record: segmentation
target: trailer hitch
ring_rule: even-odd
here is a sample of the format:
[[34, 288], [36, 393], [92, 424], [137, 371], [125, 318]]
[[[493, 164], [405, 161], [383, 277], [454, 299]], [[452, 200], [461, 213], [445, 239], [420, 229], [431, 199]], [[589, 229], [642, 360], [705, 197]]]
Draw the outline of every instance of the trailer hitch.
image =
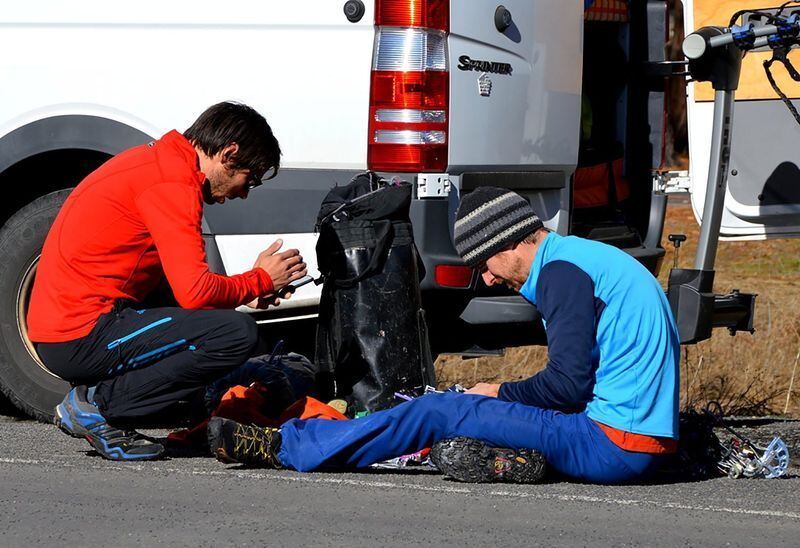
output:
[[710, 338], [713, 328], [726, 327], [732, 336], [741, 331], [754, 333], [753, 322], [756, 294], [742, 293], [735, 289], [727, 294], [715, 294], [713, 290], [714, 270], [681, 269], [673, 268], [670, 273], [667, 295], [678, 329], [681, 344], [693, 344]]

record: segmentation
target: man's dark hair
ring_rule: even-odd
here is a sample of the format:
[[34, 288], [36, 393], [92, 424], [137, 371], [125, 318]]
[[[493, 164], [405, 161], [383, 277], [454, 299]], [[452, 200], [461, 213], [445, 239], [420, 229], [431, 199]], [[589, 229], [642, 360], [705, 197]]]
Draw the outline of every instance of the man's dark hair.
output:
[[264, 174], [270, 169], [274, 170], [268, 179], [272, 178], [278, 173], [281, 153], [279, 144], [265, 118], [252, 108], [244, 104], [233, 102], [221, 102], [210, 107], [200, 115], [197, 119], [183, 134], [185, 138], [209, 156], [213, 156], [232, 143], [237, 143], [239, 147], [237, 154], [232, 159], [234, 169], [248, 169], [259, 176]]

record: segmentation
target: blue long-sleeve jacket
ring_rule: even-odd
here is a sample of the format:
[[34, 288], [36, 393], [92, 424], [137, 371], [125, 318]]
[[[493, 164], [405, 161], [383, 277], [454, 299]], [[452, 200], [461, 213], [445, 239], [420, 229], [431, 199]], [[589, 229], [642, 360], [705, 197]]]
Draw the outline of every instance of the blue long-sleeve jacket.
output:
[[498, 396], [502, 400], [569, 412], [585, 409], [589, 418], [624, 431], [660, 437], [677, 437], [679, 344], [676, 326], [662, 288], [649, 272], [634, 259], [620, 250], [607, 245], [579, 238], [549, 234], [539, 247], [528, 278], [519, 292], [537, 307], [542, 315], [547, 332], [549, 361], [545, 369], [527, 380], [501, 384]]

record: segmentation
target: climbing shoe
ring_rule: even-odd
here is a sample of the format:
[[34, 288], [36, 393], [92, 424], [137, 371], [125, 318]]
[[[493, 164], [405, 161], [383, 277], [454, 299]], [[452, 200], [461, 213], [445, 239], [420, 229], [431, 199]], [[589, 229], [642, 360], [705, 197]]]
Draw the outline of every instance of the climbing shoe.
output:
[[252, 466], [280, 469], [284, 468], [277, 456], [281, 443], [281, 437], [280, 430], [276, 428], [249, 426], [219, 417], [212, 417], [209, 422], [208, 429], [208, 441], [211, 452], [219, 461], [226, 463], [240, 463]]
[[478, 440], [464, 437], [457, 437], [435, 443], [431, 449], [430, 456], [431, 460], [442, 473], [458, 481], [477, 483], [499, 482], [514, 483], [537, 483], [544, 477], [546, 467], [544, 457], [540, 452], [530, 449], [493, 448]]
[[109, 425], [95, 404], [87, 398], [87, 386], [79, 386], [72, 389], [55, 409], [55, 423], [64, 433], [77, 438], [85, 438], [102, 457], [110, 460], [125, 461], [153, 460], [162, 456], [165, 448], [160, 444], [156, 443], [134, 431], [120, 429]]

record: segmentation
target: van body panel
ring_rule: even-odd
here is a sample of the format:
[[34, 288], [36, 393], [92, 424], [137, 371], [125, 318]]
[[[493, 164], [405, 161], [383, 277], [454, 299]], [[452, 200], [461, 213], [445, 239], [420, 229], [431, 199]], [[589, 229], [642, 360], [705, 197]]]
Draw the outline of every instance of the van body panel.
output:
[[[274, 2], [257, 3], [233, 0], [220, 9], [220, 3], [204, 0], [143, 1], [121, 5], [95, 0], [69, 4], [55, 0], [38, 0], [5, 6], [0, 13], [0, 47], [5, 52], [23, 50], [0, 60], [0, 139], [19, 128], [36, 126], [41, 120], [74, 115], [111, 120], [157, 138], [173, 128], [184, 130], [207, 106], [223, 100], [241, 101], [264, 113], [278, 138], [282, 149], [282, 175], [252, 193], [250, 199], [206, 208], [205, 222], [206, 240], [216, 242], [224, 271], [230, 275], [251, 269], [258, 253], [279, 237], [284, 238], [284, 248], [300, 247], [312, 273], [316, 275], [313, 228], [317, 208], [330, 186], [347, 183], [355, 171], [365, 169], [370, 70], [374, 35], [372, 2], [360, 23], [350, 23], [343, 14], [341, 4], [322, 0], [298, 0], [290, 6]], [[281, 306], [283, 310], [317, 303], [320, 289], [311, 285]], [[92, 143], [76, 134], [68, 148], [92, 148]]]
[[348, 23], [340, 3], [323, 0], [298, 0], [293, 3], [230, 1], [223, 6], [209, 0], [143, 0], [120, 7], [118, 3], [90, 0], [75, 3], [50, 0], [11, 3], [0, 10], [0, 50], [7, 52], [23, 50], [19, 55], [4, 55], [0, 63], [0, 137], [34, 117], [43, 118], [54, 114], [92, 114], [122, 119], [147, 134], [159, 136], [172, 128], [185, 129], [207, 106], [223, 100], [236, 100], [250, 105], [266, 115], [281, 143], [284, 166], [336, 169], [365, 169], [370, 70], [374, 32], [372, 2], [360, 23]]
[[[570, 165], [568, 176], [577, 162], [580, 115], [583, 32], [583, 2], [579, 0], [513, 0], [502, 3], [512, 13], [513, 25], [502, 34], [495, 26], [494, 18], [498, 3], [485, 0], [472, 0], [468, 9], [451, 9], [449, 48], [450, 81], [449, 172], [485, 171], [489, 168], [510, 171], [542, 170], [549, 166], [556, 171]], [[466, 63], [466, 57], [470, 60], [511, 65], [511, 74], [486, 71]], [[489, 95], [481, 95], [479, 82], [481, 78], [491, 81]]]

